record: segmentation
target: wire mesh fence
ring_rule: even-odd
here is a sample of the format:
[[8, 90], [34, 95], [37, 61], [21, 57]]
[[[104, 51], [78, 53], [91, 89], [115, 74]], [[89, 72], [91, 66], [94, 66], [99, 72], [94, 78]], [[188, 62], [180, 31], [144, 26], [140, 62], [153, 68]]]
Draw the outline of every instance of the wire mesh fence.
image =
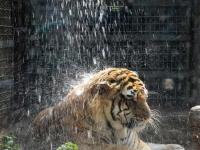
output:
[[191, 38], [191, 14], [192, 8], [191, 1], [187, 0], [182, 1], [178, 0], [168, 1], [155, 0], [147, 1], [143, 0], [132, 3], [127, 1], [91, 1], [87, 0], [81, 1], [63, 1], [65, 0], [55, 1], [44, 0], [42, 1], [30, 1], [27, 5], [31, 8], [26, 12], [31, 21], [28, 25], [28, 34], [26, 34], [26, 45], [22, 57], [24, 58], [21, 64], [22, 68], [20, 77], [17, 82], [21, 88], [17, 88], [19, 97], [25, 99], [22, 103], [28, 106], [34, 103], [48, 104], [60, 100], [70, 86], [70, 79], [80, 80], [78, 75], [95, 69], [98, 70], [108, 66], [125, 67], [139, 72], [144, 79], [150, 91], [150, 101], [157, 105], [163, 105], [180, 106], [186, 101], [189, 96], [190, 89], [188, 79], [188, 74], [190, 62]]
[[[106, 12], [107, 12], [103, 26], [105, 27], [106, 35], [114, 36], [113, 41], [107, 40], [109, 46], [112, 53], [111, 58], [114, 58], [114, 61], [117, 66], [126, 66], [142, 73], [150, 90], [150, 100], [155, 104], [156, 100], [158, 105], [164, 105], [167, 103], [176, 106], [180, 106], [189, 96], [188, 82], [189, 60], [191, 33], [190, 27], [191, 25], [191, 3], [187, 3], [180, 5], [172, 3], [161, 5], [154, 5], [153, 3], [149, 5], [141, 5], [122, 6], [112, 2], [110, 7], [109, 5]], [[124, 38], [115, 40], [116, 35], [122, 36]]]

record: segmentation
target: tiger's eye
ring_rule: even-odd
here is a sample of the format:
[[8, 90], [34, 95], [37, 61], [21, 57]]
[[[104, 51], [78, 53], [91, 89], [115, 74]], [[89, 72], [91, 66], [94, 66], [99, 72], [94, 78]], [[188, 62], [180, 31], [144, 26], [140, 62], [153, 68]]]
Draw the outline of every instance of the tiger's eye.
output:
[[113, 79], [112, 79], [109, 81], [111, 84], [117, 82]]
[[127, 89], [128, 90], [132, 89], [133, 87], [132, 86], [128, 86]]

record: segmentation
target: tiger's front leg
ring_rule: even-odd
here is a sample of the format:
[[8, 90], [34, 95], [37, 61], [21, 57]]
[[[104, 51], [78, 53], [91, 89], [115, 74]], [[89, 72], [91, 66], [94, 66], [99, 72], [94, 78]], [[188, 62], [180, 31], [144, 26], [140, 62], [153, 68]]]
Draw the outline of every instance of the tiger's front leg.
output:
[[132, 150], [130, 149], [126, 146], [122, 145], [108, 144], [80, 144], [79, 147], [80, 150]]
[[[140, 142], [138, 149], [136, 149], [136, 150], [152, 150], [149, 146], [149, 145], [142, 141], [141, 139]], [[135, 149], [134, 150], [135, 150]]]
[[125, 145], [107, 144], [96, 144], [98, 145], [92, 144], [80, 144], [80, 150], [151, 150], [149, 146], [145, 143], [143, 142], [142, 141], [140, 145], [137, 145], [137, 147], [133, 146], [134, 147], [129, 147]]

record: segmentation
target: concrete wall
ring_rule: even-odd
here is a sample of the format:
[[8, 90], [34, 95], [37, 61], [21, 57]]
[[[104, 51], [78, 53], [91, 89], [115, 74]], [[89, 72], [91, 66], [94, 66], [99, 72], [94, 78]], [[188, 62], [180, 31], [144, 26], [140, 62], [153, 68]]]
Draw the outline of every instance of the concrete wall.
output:
[[194, 7], [193, 18], [193, 26], [192, 31], [193, 35], [192, 39], [191, 39], [193, 43], [193, 48], [192, 46], [193, 53], [191, 55], [191, 62], [192, 62], [191, 66], [191, 70], [193, 70], [192, 74], [193, 78], [192, 83], [192, 88], [193, 88], [191, 92], [192, 97], [191, 97], [190, 101], [190, 105], [193, 106], [197, 104], [200, 104], [200, 97], [199, 99], [200, 91], [200, 1], [198, 0], [194, 0], [193, 7]]
[[13, 28], [11, 20], [11, 1], [9, 0], [0, 0], [0, 126], [6, 122], [6, 117], [8, 113], [10, 106], [10, 100], [12, 96], [13, 80], [13, 59], [14, 51], [13, 32]]

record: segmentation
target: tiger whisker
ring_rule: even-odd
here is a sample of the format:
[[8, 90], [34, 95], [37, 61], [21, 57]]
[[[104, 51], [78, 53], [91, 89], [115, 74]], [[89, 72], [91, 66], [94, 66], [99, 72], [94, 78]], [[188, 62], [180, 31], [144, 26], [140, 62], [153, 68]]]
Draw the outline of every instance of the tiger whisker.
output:
[[151, 117], [148, 121], [146, 125], [146, 129], [152, 128], [155, 132], [157, 134], [158, 134], [160, 122], [160, 112], [157, 110], [151, 110]]

